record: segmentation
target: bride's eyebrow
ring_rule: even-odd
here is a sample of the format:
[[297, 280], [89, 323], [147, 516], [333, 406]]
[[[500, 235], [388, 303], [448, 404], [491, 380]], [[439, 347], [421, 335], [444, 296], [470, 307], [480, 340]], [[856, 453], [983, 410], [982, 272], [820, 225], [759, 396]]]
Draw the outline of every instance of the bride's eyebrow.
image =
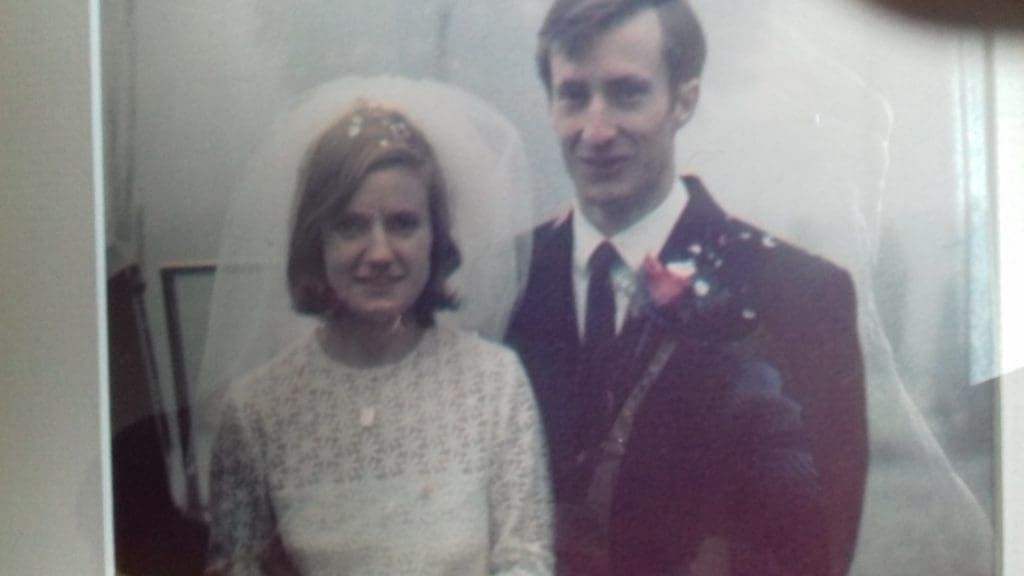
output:
[[354, 211], [347, 207], [346, 208], [335, 211], [328, 215], [323, 221], [323, 227], [328, 230], [336, 230], [340, 228], [348, 228], [358, 226], [364, 226], [368, 224], [373, 217], [369, 213]]

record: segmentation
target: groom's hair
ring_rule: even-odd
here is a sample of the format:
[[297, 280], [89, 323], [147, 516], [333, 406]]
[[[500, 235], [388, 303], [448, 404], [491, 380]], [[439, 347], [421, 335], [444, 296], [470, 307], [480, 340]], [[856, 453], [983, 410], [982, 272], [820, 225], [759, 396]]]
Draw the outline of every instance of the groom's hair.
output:
[[552, 50], [558, 49], [572, 59], [581, 57], [600, 36], [645, 8], [655, 9], [662, 29], [663, 57], [669, 75], [670, 87], [675, 88], [685, 82], [701, 75], [706, 55], [705, 37], [700, 23], [687, 0], [555, 0], [548, 12], [540, 31], [536, 60], [538, 71], [549, 97], [552, 96], [551, 61]]
[[295, 207], [291, 229], [287, 269], [288, 286], [294, 310], [301, 313], [321, 316], [346, 313], [327, 282], [324, 264], [324, 243], [327, 235], [334, 229], [364, 180], [375, 171], [399, 167], [410, 170], [421, 179], [426, 189], [432, 236], [430, 271], [427, 283], [413, 307], [414, 318], [424, 327], [433, 325], [435, 310], [456, 307], [456, 298], [445, 282], [460, 264], [461, 257], [452, 235], [446, 183], [432, 148], [420, 130], [397, 110], [360, 101], [354, 108], [328, 127], [310, 147], [298, 176]]

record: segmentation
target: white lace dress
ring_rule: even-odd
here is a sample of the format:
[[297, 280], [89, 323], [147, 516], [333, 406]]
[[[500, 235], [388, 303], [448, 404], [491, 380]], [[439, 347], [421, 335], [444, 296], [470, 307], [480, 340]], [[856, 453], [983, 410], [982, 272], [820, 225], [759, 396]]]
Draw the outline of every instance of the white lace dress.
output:
[[545, 453], [532, 392], [518, 359], [506, 349], [466, 333], [438, 327], [428, 331], [415, 350], [397, 364], [371, 369], [351, 368], [327, 358], [313, 333], [230, 390], [212, 463], [211, 568], [233, 574], [258, 574], [268, 543], [278, 538], [294, 567], [302, 574], [415, 575], [551, 574], [550, 502]]

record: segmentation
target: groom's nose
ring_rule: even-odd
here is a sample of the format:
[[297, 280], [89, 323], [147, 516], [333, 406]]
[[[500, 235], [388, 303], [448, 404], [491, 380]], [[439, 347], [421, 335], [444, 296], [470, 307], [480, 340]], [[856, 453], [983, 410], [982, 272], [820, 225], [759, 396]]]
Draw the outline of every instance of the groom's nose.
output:
[[594, 98], [581, 117], [580, 142], [589, 147], [599, 147], [608, 143], [615, 137], [617, 131], [612, 112], [602, 98]]

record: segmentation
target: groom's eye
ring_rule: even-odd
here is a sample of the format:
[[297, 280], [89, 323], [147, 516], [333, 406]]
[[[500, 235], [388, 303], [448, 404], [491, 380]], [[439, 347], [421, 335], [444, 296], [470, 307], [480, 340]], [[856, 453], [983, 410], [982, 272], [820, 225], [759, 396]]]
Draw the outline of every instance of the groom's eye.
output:
[[558, 86], [556, 93], [556, 97], [559, 104], [564, 107], [575, 110], [585, 107], [589, 99], [589, 91], [585, 85], [581, 83], [565, 83]]
[[616, 105], [623, 108], [629, 108], [639, 105], [650, 92], [650, 84], [642, 80], [631, 78], [626, 78], [612, 82], [608, 88], [609, 99]]

